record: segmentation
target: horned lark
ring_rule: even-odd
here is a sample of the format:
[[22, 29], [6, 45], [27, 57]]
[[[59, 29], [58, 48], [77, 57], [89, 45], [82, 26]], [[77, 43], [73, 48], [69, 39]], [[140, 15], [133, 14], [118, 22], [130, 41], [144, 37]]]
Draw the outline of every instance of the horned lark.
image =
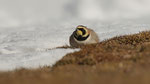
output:
[[82, 45], [90, 44], [97, 43], [99, 42], [99, 38], [97, 34], [91, 29], [87, 28], [86, 26], [80, 25], [78, 26], [77, 27], [75, 31], [74, 31], [70, 37], [69, 42], [70, 40], [70, 45], [73, 47], [78, 47]]

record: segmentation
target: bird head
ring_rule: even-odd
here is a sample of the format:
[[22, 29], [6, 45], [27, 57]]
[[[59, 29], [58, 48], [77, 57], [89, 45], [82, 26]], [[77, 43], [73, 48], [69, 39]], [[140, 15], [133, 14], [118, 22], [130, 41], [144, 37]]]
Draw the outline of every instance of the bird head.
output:
[[76, 37], [79, 41], [79, 39], [82, 40], [86, 39], [89, 35], [89, 32], [86, 26], [81, 25], [77, 26], [77, 27], [75, 31], [75, 39]]
[[77, 36], [86, 37], [89, 35], [88, 30], [86, 26], [79, 25], [79, 27], [78, 25], [75, 32]]

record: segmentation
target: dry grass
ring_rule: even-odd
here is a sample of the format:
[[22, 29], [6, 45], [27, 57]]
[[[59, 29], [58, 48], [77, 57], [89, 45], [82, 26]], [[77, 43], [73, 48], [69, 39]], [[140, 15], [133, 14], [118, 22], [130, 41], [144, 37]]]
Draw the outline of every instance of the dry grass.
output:
[[55, 66], [69, 64], [86, 65], [93, 65], [98, 64], [102, 62], [111, 62], [111, 61], [115, 62], [120, 61], [118, 62], [125, 60], [134, 60], [141, 58], [141, 56], [146, 56], [146, 53], [144, 52], [148, 52], [150, 49], [150, 32], [143, 32], [141, 33], [132, 35], [128, 35], [124, 36], [116, 37], [113, 38], [102, 42], [98, 44], [88, 45], [86, 46], [82, 46], [80, 51], [78, 52], [73, 53], [66, 55], [63, 59], [58, 62], [57, 62]]
[[[102, 42], [97, 44], [82, 46], [80, 51], [72, 53], [66, 55], [62, 60], [58, 61], [54, 67], [44, 67], [34, 70], [30, 70], [22, 69], [9, 72], [1, 72], [0, 75], [0, 84], [53, 84], [98, 84], [102, 83], [121, 84], [150, 84], [150, 66], [149, 68], [150, 60], [150, 33], [149, 31], [131, 35], [127, 35], [113, 38]], [[68, 45], [67, 47], [64, 46], [59, 48], [70, 48]]]

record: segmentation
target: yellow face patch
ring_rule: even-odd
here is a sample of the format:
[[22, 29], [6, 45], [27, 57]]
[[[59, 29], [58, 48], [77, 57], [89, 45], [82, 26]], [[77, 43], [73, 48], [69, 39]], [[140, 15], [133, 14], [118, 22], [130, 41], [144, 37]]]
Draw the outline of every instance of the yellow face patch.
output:
[[82, 34], [82, 31], [77, 29], [76, 33], [79, 37], [80, 34], [82, 37], [83, 32]]
[[[87, 31], [86, 27], [80, 26], [78, 27], [77, 28], [77, 32], [76, 30], [77, 36], [81, 35], [82, 37], [86, 37], [90, 34], [88, 34], [88, 29]], [[85, 32], [85, 33], [82, 31], [81, 30], [82, 28]]]
[[85, 27], [84, 29], [86, 33], [82, 36], [84, 37], [87, 37], [89, 34], [87, 29]]

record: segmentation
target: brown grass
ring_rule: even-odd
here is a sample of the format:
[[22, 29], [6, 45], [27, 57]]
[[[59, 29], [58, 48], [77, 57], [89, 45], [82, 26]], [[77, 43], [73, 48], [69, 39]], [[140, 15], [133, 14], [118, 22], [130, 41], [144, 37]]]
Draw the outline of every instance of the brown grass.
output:
[[[102, 42], [97, 44], [82, 46], [80, 51], [68, 54], [66, 56], [56, 63], [54, 67], [44, 67], [37, 69], [33, 70], [21, 69], [9, 72], [1, 72], [0, 75], [0, 84], [53, 84], [98, 84], [102, 83], [115, 84], [150, 84], [150, 66], [149, 68], [150, 60], [150, 32], [148, 31], [132, 35], [128, 35], [116, 37], [113, 38]], [[68, 46], [64, 46], [62, 47], [58, 47], [61, 48], [71, 48]]]
[[141, 58], [141, 56], [145, 56], [145, 52], [148, 52], [150, 49], [150, 32], [142, 32], [142, 33], [131, 35], [122, 36], [118, 37], [115, 37], [111, 39], [104, 41], [100, 43], [91, 45], [83, 46], [82, 46], [80, 51], [79, 52], [71, 53], [67, 55], [61, 60], [58, 62], [57, 62], [55, 66], [69, 64], [86, 65], [93, 65], [98, 64], [102, 62], [114, 62], [126, 60], [136, 60], [137, 58]]

